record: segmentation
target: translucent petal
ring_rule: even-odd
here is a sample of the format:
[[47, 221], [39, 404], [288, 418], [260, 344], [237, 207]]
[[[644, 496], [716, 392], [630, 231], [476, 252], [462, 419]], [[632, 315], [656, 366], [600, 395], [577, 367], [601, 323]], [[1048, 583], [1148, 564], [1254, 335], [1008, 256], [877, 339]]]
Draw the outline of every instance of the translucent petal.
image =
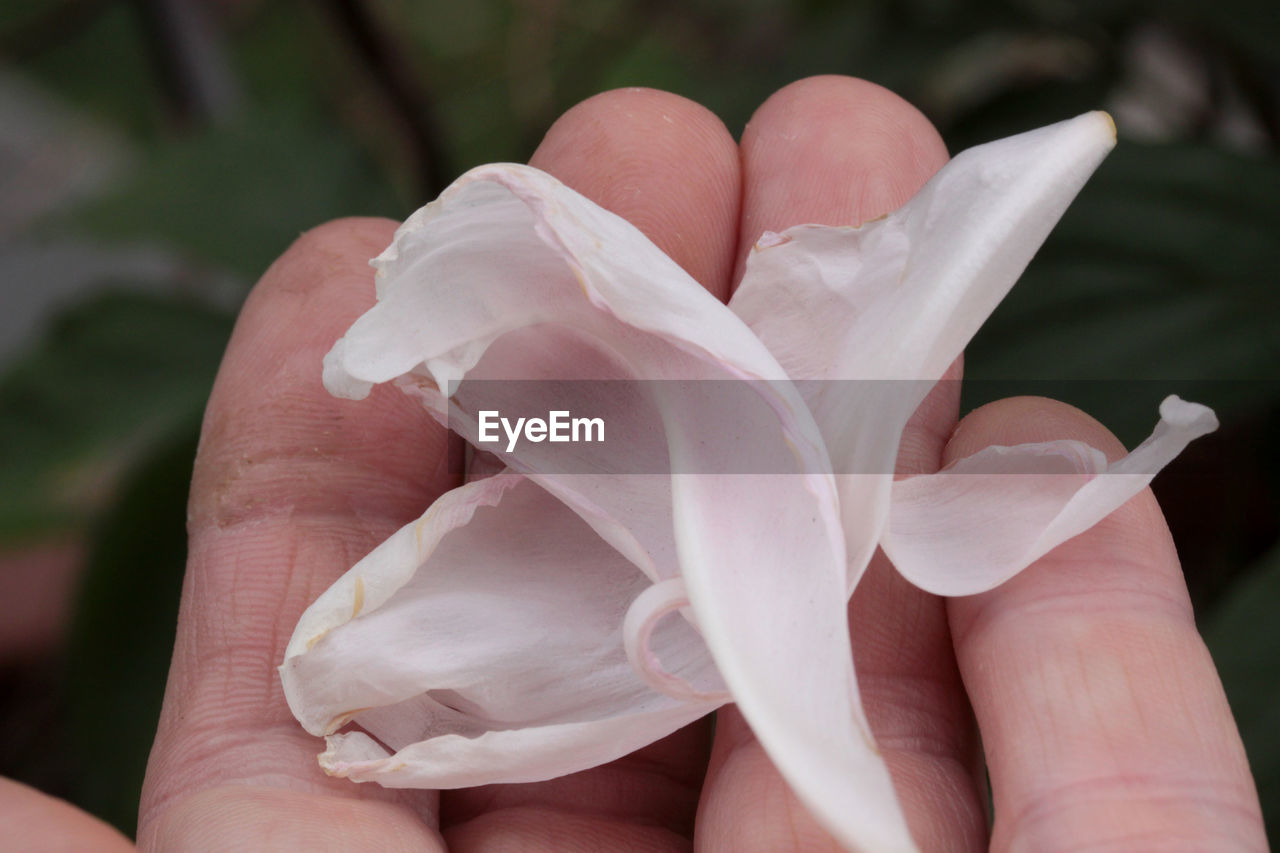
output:
[[900, 573], [921, 588], [937, 594], [952, 596], [980, 593], [1001, 584], [1058, 545], [1092, 527], [1147, 486], [1155, 475], [1193, 440], [1217, 428], [1217, 420], [1208, 408], [1170, 396], [1160, 406], [1161, 419], [1150, 437], [1125, 457], [1109, 465], [1102, 452], [1074, 440], [989, 448], [957, 462], [938, 474], [906, 478], [895, 483], [889, 526], [881, 545]]
[[1018, 278], [1062, 213], [1115, 142], [1114, 127], [1106, 113], [1091, 114], [970, 149], [956, 156], [899, 211], [856, 228], [800, 226], [763, 237], [751, 251], [744, 280], [730, 304], [767, 345], [793, 380], [820, 380], [799, 384], [821, 430], [839, 481], [841, 505], [849, 549], [849, 589], [857, 582], [886, 523], [891, 480], [901, 432], [912, 412]]
[[[635, 750], [712, 710], [723, 701], [681, 701], [651, 690], [630, 665], [623, 648], [620, 626], [631, 603], [648, 585], [648, 579], [557, 500], [528, 479], [502, 473], [446, 493], [420, 520], [403, 528], [362, 560], [306, 612], [290, 644], [281, 673], [290, 707], [311, 733], [328, 735], [352, 721], [365, 730], [335, 736], [324, 761], [330, 772], [378, 780], [384, 784], [451, 787], [489, 782], [543, 779], [595, 766]], [[666, 619], [648, 640], [667, 668], [685, 682], [715, 686], [719, 678], [696, 633], [685, 621]]]
[[[871, 740], [857, 699], [845, 611], [845, 558], [834, 485], [818, 426], [773, 357], [742, 321], [707, 293], [631, 226], [534, 170], [512, 165], [476, 169], [403, 227], [392, 249], [379, 260], [380, 304], [354, 325], [326, 363], [326, 384], [337, 392], [355, 393], [394, 377], [472, 443], [479, 440], [479, 411], [537, 406], [540, 389], [512, 379], [645, 380], [632, 399], [612, 397], [609, 382], [569, 383], [573, 411], [597, 406], [640, 428], [620, 459], [596, 459], [586, 445], [555, 448], [548, 444], [486, 449], [554, 494], [654, 582], [679, 577], [686, 587], [690, 609], [722, 677], [762, 744], [796, 791], [848, 845], [873, 849], [908, 849], [912, 845], [886, 769]], [[724, 414], [710, 411], [699, 381], [732, 379], [736, 392], [731, 431]], [[739, 431], [778, 466], [772, 475], [731, 470], [743, 445]], [[664, 671], [679, 674], [667, 652], [657, 652]], [[367, 743], [350, 747], [368, 758]], [[661, 477], [626, 472], [665, 471]]]

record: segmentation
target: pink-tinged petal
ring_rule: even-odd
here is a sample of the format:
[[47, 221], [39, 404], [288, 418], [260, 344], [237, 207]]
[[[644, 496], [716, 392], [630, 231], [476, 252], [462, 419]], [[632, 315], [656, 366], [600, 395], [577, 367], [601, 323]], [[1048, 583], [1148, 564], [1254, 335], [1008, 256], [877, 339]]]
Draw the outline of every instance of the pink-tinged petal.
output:
[[692, 622], [687, 593], [682, 579], [677, 577], [661, 581], [649, 587], [632, 602], [623, 625], [624, 649], [633, 667], [653, 689], [673, 697], [693, 701], [711, 701], [721, 703], [732, 701], [732, 697], [719, 685], [713, 690], [693, 685], [666, 670], [653, 647], [653, 632], [664, 617], [679, 612]]
[[907, 478], [894, 483], [889, 527], [881, 545], [898, 570], [917, 586], [937, 594], [952, 596], [976, 594], [999, 585], [1060, 544], [1092, 527], [1147, 486], [1158, 472], [1196, 438], [1217, 429], [1217, 420], [1209, 408], [1171, 396], [1160, 405], [1160, 419], [1152, 435], [1125, 457], [1109, 465], [1101, 452], [1075, 440], [989, 448], [956, 462], [938, 474]]
[[[357, 398], [371, 386], [416, 370], [444, 389], [475, 366], [486, 349], [505, 333], [546, 323], [571, 327], [612, 340], [612, 332], [634, 330], [702, 359], [722, 363], [730, 376], [786, 379], [752, 332], [630, 223], [599, 207], [536, 168], [513, 164], [495, 164], [472, 169], [399, 227], [391, 246], [375, 260], [378, 304], [357, 321], [326, 359], [325, 383], [333, 392]], [[691, 378], [682, 364], [659, 358], [660, 368], [647, 379]]]
[[838, 480], [849, 551], [849, 582], [851, 590], [874, 550], [887, 518], [890, 485], [901, 432], [915, 408], [1012, 286], [1058, 219], [1115, 142], [1114, 126], [1106, 113], [1091, 114], [970, 149], [956, 156], [900, 210], [854, 229], [803, 225], [762, 237], [751, 252], [743, 282], [729, 305], [765, 342], [793, 380], [822, 380], [801, 383], [800, 388], [824, 435]]
[[[845, 557], [834, 483], [817, 423], [771, 354], [739, 318], [698, 286], [633, 227], [542, 174], [524, 167], [497, 166], [472, 171], [399, 231], [394, 247], [379, 260], [380, 304], [358, 321], [326, 361], [326, 384], [336, 392], [360, 393], [371, 383], [395, 379], [473, 444], [479, 441], [479, 411], [552, 407], [594, 414], [629, 430], [630, 439], [600, 458], [589, 445], [526, 444], [513, 450], [484, 448], [552, 493], [654, 582], [681, 579], [691, 614], [734, 700], [789, 783], [828, 828], [851, 847], [892, 850], [913, 848], [888, 774], [865, 725], [854, 678], [845, 609]], [[706, 692], [707, 680], [682, 673], [679, 653], [695, 660], [698, 647], [655, 649], [642, 611], [630, 627], [632, 654], [653, 686], [678, 695]], [[532, 381], [568, 380], [554, 403]], [[675, 616], [661, 620], [657, 633], [689, 622]], [[353, 743], [358, 765], [369, 759], [367, 744]], [[708, 389], [727, 389], [731, 405]]]
[[[503, 463], [529, 475], [573, 505], [598, 532], [657, 581], [677, 573], [669, 517], [650, 523], [671, 506], [664, 428], [663, 380], [764, 379], [780, 383], [746, 405], [790, 408], [797, 443], [822, 445], [810, 418], [774, 359], [747, 327], [628, 222], [600, 208], [535, 168], [499, 163], [472, 170], [400, 227], [391, 247], [376, 260], [379, 300], [325, 356], [325, 384], [333, 393], [358, 398], [374, 383], [396, 379], [471, 443], [477, 444], [476, 414], [482, 409], [521, 411], [552, 407], [601, 416], [614, 428], [629, 428], [626, 441], [610, 441], [608, 456], [590, 445], [526, 445], [526, 454], [501, 454]], [[539, 380], [574, 380], [556, 400], [549, 400]], [[777, 425], [778, 415], [745, 412], [741, 421]], [[626, 477], [572, 476], [584, 472], [626, 472]]]
[[[863, 714], [854, 673], [846, 613], [847, 595], [842, 571], [811, 571], [810, 565], [843, 565], [843, 547], [823, 530], [839, 528], [838, 508], [830, 477], [755, 475], [710, 475], [674, 478], [677, 534], [686, 568], [684, 579], [701, 631], [736, 702], [771, 759], [798, 797], [837, 839], [851, 850], [898, 851], [915, 850], [891, 779]], [[800, 499], [803, 488], [822, 498], [816, 504]], [[751, 502], [724, 500], [734, 493], [755, 496]], [[778, 505], [770, 496], [782, 494], [789, 500]]]
[[[592, 532], [580, 518], [530, 480], [500, 473], [443, 495], [421, 519], [401, 529], [350, 570], [303, 615], [281, 670], [289, 707], [311, 733], [331, 735], [352, 721], [365, 730], [335, 736], [323, 761], [330, 772], [392, 784], [440, 787], [544, 779], [598, 765], [631, 752], [711, 711], [724, 700], [687, 701], [654, 692], [633, 669], [624, 651], [621, 630], [629, 606], [649, 585], [648, 578]], [[719, 677], [696, 632], [683, 620], [672, 618], [653, 631], [648, 642], [672, 674], [688, 684], [716, 685]]]

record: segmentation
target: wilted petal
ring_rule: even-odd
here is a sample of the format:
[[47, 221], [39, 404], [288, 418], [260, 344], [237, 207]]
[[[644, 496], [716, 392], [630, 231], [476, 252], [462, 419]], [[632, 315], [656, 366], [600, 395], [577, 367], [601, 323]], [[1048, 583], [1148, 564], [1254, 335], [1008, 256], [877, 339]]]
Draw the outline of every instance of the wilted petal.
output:
[[970, 149], [956, 156], [899, 211], [856, 228], [797, 227], [761, 238], [750, 254], [745, 278], [730, 304], [767, 345], [793, 380], [843, 380], [801, 383], [801, 389], [824, 435], [839, 482], [842, 515], [848, 540], [850, 589], [857, 582], [886, 524], [891, 478], [900, 434], [913, 411], [1018, 278], [1062, 213], [1115, 142], [1114, 127], [1106, 113], [1091, 114]]
[[599, 766], [650, 744], [716, 708], [720, 703], [698, 705], [672, 704], [661, 709], [644, 710], [582, 723], [546, 724], [520, 729], [491, 731], [474, 738], [449, 734], [413, 743], [393, 753], [361, 731], [330, 736], [319, 763], [328, 773], [358, 782], [376, 782], [387, 787], [445, 789], [476, 786], [499, 782], [537, 782]]
[[968, 595], [995, 588], [1058, 545], [1092, 527], [1147, 486], [1155, 475], [1194, 439], [1217, 429], [1217, 421], [1210, 409], [1169, 396], [1160, 406], [1161, 418], [1152, 435], [1125, 457], [1109, 465], [1102, 452], [1075, 440], [989, 448], [960, 460], [938, 474], [908, 478], [894, 483], [889, 527], [881, 545], [898, 570], [920, 588], [946, 596]]
[[[333, 735], [321, 763], [332, 773], [394, 786], [456, 787], [486, 783], [540, 780], [595, 766], [635, 750], [712, 710], [724, 700], [688, 701], [653, 692], [632, 667], [623, 649], [622, 624], [631, 602], [648, 586], [648, 579], [554, 497], [519, 475], [501, 474], [458, 488], [441, 497], [421, 519], [403, 528], [358, 563], [306, 612], [287, 650], [282, 675], [290, 708], [311, 733], [329, 736], [350, 721], [368, 731]], [[665, 620], [648, 640], [672, 674], [711, 693], [720, 681], [694, 630], [681, 619]]]
[[[567, 392], [589, 397], [560, 407], [588, 411], [594, 405], [647, 425], [612, 468], [600, 459], [595, 476], [564, 472], [570, 463], [597, 466], [589, 447], [531, 445], [497, 456], [553, 493], [655, 582], [681, 578], [693, 617], [734, 699], [771, 757], [798, 794], [847, 845], [872, 849], [908, 849], [912, 846], [888, 774], [870, 738], [857, 697], [845, 612], [845, 559], [834, 485], [818, 427], [773, 357], [742, 321], [702, 289], [633, 227], [544, 175], [526, 167], [502, 166], [476, 169], [402, 227], [392, 248], [379, 261], [380, 303], [356, 324], [326, 360], [326, 384], [333, 390], [359, 396], [371, 383], [396, 379], [474, 443], [479, 409], [538, 405], [514, 379], [621, 379], [649, 381], [631, 403], [611, 398], [608, 383], [571, 383]], [[789, 474], [732, 473], [736, 433], [742, 430]], [[733, 380], [743, 390], [738, 411], [712, 418], [694, 380]], [[653, 682], [674, 671], [669, 654], [639, 652]], [[369, 761], [367, 742], [335, 747], [334, 766], [344, 766], [343, 749]], [[653, 477], [608, 472], [654, 470], [656, 453], [670, 476]]]
[[[540, 380], [573, 380], [555, 406], [604, 417], [614, 430], [629, 424], [631, 441], [610, 442], [610, 452], [627, 458], [599, 458], [593, 445], [526, 445], [518, 455], [498, 454], [504, 463], [531, 476], [582, 511], [585, 519], [656, 581], [677, 574], [670, 518], [654, 518], [670, 509], [670, 478], [639, 474], [669, 471], [665, 440], [667, 411], [648, 394], [662, 389], [660, 380], [749, 379], [786, 380], [781, 368], [746, 326], [629, 223], [591, 203], [544, 173], [526, 166], [500, 164], [473, 169], [400, 227], [391, 246], [376, 260], [379, 302], [353, 325], [325, 359], [325, 385], [335, 394], [360, 398], [375, 383], [398, 379], [405, 389], [421, 396], [435, 414], [474, 444], [478, 410], [526, 411], [549, 405]], [[626, 473], [626, 477], [570, 476], [581, 470]], [[808, 414], [796, 398], [790, 404], [805, 419]], [[815, 432], [807, 441], [822, 446]]]

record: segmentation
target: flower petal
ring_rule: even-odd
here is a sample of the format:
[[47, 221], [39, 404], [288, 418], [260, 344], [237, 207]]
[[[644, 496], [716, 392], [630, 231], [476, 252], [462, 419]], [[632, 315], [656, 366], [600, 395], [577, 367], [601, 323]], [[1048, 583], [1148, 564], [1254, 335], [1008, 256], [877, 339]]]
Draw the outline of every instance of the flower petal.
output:
[[1106, 113], [1091, 114], [970, 149], [956, 156], [900, 210], [854, 229], [804, 225], [762, 237], [752, 250], [744, 279], [730, 304], [767, 345], [793, 380], [824, 380], [800, 383], [801, 391], [821, 429], [839, 481], [842, 510], [849, 546], [849, 585], [852, 589], [873, 551], [887, 518], [890, 481], [902, 429], [916, 407], [1018, 278], [1061, 214], [1115, 142], [1114, 126]]
[[386, 787], [446, 789], [477, 786], [497, 782], [537, 782], [595, 767], [646, 746], [713, 710], [719, 703], [705, 704], [673, 704], [656, 709], [581, 723], [546, 724], [521, 729], [489, 731], [474, 738], [450, 734], [412, 743], [394, 753], [359, 731], [329, 736], [319, 762], [327, 773], [360, 782], [376, 782]]
[[731, 696], [723, 689], [707, 692], [666, 671], [652, 645], [653, 632], [662, 618], [673, 612], [679, 612], [692, 622], [692, 616], [688, 612], [689, 602], [683, 579], [677, 577], [658, 582], [637, 596], [628, 611], [623, 627], [625, 652], [633, 667], [649, 685], [658, 691], [677, 698], [693, 701], [713, 701], [721, 703], [732, 701]]
[[[288, 649], [281, 673], [290, 707], [309, 732], [328, 735], [352, 721], [367, 731], [334, 736], [324, 760], [330, 772], [376, 779], [384, 784], [451, 787], [489, 782], [544, 779], [604, 763], [636, 749], [709, 712], [723, 701], [683, 701], [652, 691], [632, 668], [622, 647], [621, 628], [627, 609], [649, 580], [557, 500], [529, 480], [507, 472], [447, 492], [420, 520], [403, 528], [356, 565], [305, 613]], [[714, 688], [720, 681], [694, 629], [679, 619], [665, 621], [649, 640], [668, 668], [683, 681]]]
[[[375, 260], [380, 302], [353, 325], [325, 359], [325, 385], [335, 394], [359, 397], [374, 383], [395, 379], [472, 444], [477, 444], [477, 412], [483, 409], [521, 411], [549, 405], [542, 380], [571, 380], [555, 408], [598, 413], [615, 426], [630, 424], [629, 441], [610, 442], [610, 454], [627, 453], [627, 459], [603, 458], [589, 445], [527, 445], [519, 455], [497, 453], [504, 463], [531, 476], [572, 505], [602, 535], [656, 581], [676, 574], [674, 544], [668, 516], [651, 525], [655, 509], [665, 514], [670, 507], [669, 478], [639, 473], [668, 474], [663, 405], [644, 398], [663, 389], [663, 381], [755, 378], [786, 382], [781, 368], [748, 328], [629, 223], [598, 207], [538, 169], [500, 163], [472, 170], [400, 227], [390, 248]], [[779, 392], [767, 388], [768, 404], [796, 409], [791, 418], [809, 415], [790, 388], [791, 399], [776, 402]], [[626, 477], [571, 476], [583, 471], [626, 472]], [[822, 445], [810, 424], [809, 435], [796, 437], [797, 443]]]
[[970, 595], [996, 587], [1060, 544], [1092, 527], [1147, 486], [1159, 471], [1196, 438], [1217, 429], [1217, 420], [1209, 408], [1171, 396], [1160, 405], [1161, 418], [1152, 435], [1125, 457], [1109, 465], [1101, 451], [1074, 440], [989, 448], [959, 461], [937, 474], [909, 478], [895, 482], [889, 526], [881, 545], [898, 570], [914, 584], [932, 593], [949, 596]]
[[[828, 459], [813, 417], [769, 351], [736, 316], [703, 290], [630, 225], [533, 169], [504, 165], [472, 171], [398, 232], [395, 245], [380, 260], [380, 304], [358, 321], [326, 362], [326, 384], [335, 391], [357, 392], [394, 377], [471, 442], [477, 443], [479, 410], [538, 406], [537, 386], [509, 380], [624, 379], [635, 399], [612, 398], [608, 382], [568, 382], [566, 393], [587, 396], [555, 408], [599, 406], [643, 426], [621, 460], [595, 459], [587, 446], [485, 448], [553, 493], [655, 582], [681, 577], [698, 628], [736, 702], [776, 765], [822, 822], [851, 847], [911, 849], [910, 837], [887, 771], [872, 742], [858, 700], [847, 627], [844, 546]], [[731, 413], [708, 409], [703, 380], [731, 380], [735, 402]], [[742, 473], [743, 447], [759, 449], [775, 474]], [[663, 671], [682, 677], [666, 651], [657, 653]], [[348, 747], [367, 761], [367, 743]], [[599, 474], [565, 472], [580, 464]], [[669, 474], [655, 477], [626, 472], [655, 470]]]

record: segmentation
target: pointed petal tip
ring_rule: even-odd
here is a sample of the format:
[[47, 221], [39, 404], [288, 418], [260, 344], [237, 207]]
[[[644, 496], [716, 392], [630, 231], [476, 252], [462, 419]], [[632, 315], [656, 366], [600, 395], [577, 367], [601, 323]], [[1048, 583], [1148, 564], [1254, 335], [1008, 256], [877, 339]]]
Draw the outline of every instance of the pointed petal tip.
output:
[[1099, 119], [1104, 125], [1111, 144], [1114, 145], [1117, 140], [1117, 127], [1114, 119], [1109, 112], [1101, 109], [1090, 114]]
[[1113, 117], [1105, 110], [1095, 110], [1051, 126], [1062, 129], [1062, 140], [1073, 139], [1068, 145], [1076, 150], [1081, 157], [1092, 162], [1094, 169], [1117, 144], [1117, 129]]

